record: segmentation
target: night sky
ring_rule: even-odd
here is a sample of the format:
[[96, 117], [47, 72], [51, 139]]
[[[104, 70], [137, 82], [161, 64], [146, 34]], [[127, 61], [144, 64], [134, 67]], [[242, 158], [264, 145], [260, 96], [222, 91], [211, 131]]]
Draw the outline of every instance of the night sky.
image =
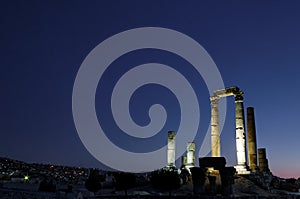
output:
[[[255, 107], [256, 127], [258, 147], [266, 148], [271, 171], [276, 175], [282, 177], [300, 177], [300, 145], [299, 118], [300, 106], [299, 102], [300, 46], [300, 3], [296, 1], [174, 1], [11, 1], [5, 1], [0, 4], [0, 97], [0, 156], [12, 158], [28, 162], [45, 163], [74, 166], [94, 167], [109, 169], [92, 156], [83, 145], [77, 133], [72, 116], [72, 92], [76, 75], [83, 61], [92, 49], [109, 37], [126, 30], [142, 27], [160, 27], [172, 29], [185, 34], [197, 41], [204, 47], [216, 64], [221, 74], [226, 87], [236, 85], [244, 91], [245, 107], [251, 106]], [[177, 98], [167, 89], [157, 85], [144, 85], [131, 97], [130, 110], [134, 121], [141, 126], [149, 123], [148, 110], [152, 104], [161, 103], [168, 112], [168, 120], [160, 133], [148, 139], [137, 139], [120, 133], [109, 112], [109, 95], [117, 79], [131, 67], [145, 63], [154, 62], [172, 66], [187, 77], [193, 86], [199, 100], [201, 114], [199, 130], [195, 140], [198, 150], [209, 125], [210, 117], [209, 93], [201, 76], [196, 76], [193, 70], [186, 61], [171, 53], [151, 49], [133, 51], [114, 61], [99, 83], [95, 100], [98, 119], [108, 132], [107, 136], [116, 144], [127, 150], [142, 152], [157, 149], [167, 143], [166, 131], [178, 129], [180, 119]], [[221, 137], [222, 153], [227, 159], [228, 165], [235, 165], [236, 161], [235, 147], [234, 98], [227, 98], [227, 117]]]

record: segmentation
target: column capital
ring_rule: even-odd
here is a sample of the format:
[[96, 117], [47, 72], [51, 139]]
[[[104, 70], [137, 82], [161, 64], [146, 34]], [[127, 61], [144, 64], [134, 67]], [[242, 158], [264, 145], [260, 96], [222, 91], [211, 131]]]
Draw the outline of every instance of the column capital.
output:
[[218, 103], [220, 99], [220, 97], [218, 96], [211, 96], [210, 98], [211, 104], [218, 104]]
[[241, 91], [234, 93], [235, 101], [238, 101], [243, 100], [243, 94], [245, 94]]

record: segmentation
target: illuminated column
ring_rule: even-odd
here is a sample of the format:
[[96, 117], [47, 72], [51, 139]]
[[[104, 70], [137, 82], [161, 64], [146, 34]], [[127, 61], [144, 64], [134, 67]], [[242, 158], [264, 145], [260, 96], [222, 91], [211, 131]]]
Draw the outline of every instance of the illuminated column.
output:
[[244, 123], [245, 125], [244, 116], [243, 96], [243, 92], [239, 91], [241, 92], [235, 93], [234, 92], [235, 97], [236, 113], [236, 140], [237, 160], [237, 166], [235, 167], [238, 173], [240, 174], [244, 174], [248, 173], [246, 167], [246, 145], [245, 136]]
[[249, 166], [251, 170], [251, 171], [255, 172], [257, 169], [257, 149], [256, 134], [255, 121], [254, 112], [254, 108], [252, 107], [248, 107], [247, 110], [247, 122], [248, 148], [248, 154]]
[[173, 131], [169, 131], [168, 134], [168, 145], [167, 154], [168, 152], [167, 161], [167, 166], [171, 167], [174, 166], [175, 166], [175, 132]]
[[194, 167], [195, 165], [195, 143], [193, 142], [188, 142], [187, 145], [187, 160], [186, 167], [189, 168]]
[[214, 157], [220, 157], [220, 135], [219, 118], [218, 109], [219, 97], [217, 96], [212, 96], [214, 97], [210, 97], [211, 105], [211, 150], [212, 148], [211, 156]]
[[187, 163], [187, 157], [186, 156], [182, 156], [181, 159], [181, 168], [185, 168], [185, 167]]

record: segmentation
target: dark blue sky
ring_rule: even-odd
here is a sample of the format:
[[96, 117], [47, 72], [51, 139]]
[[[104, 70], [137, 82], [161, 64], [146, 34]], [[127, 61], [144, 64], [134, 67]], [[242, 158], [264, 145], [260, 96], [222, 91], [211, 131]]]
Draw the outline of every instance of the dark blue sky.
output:
[[[218, 67], [226, 86], [238, 85], [245, 93], [245, 106], [255, 106], [258, 146], [266, 147], [270, 166], [274, 174], [284, 177], [300, 177], [300, 134], [298, 126], [300, 107], [299, 103], [300, 45], [300, 4], [296, 1], [193, 1], [189, 2], [169, 1], [71, 1], [7, 1], [0, 4], [0, 64], [1, 68], [0, 79], [1, 100], [0, 111], [0, 155], [25, 161], [107, 168], [90, 155], [81, 142], [75, 128], [72, 115], [72, 89], [78, 69], [89, 52], [102, 41], [115, 34], [129, 29], [148, 26], [170, 28], [186, 34], [201, 44], [208, 52]], [[115, 61], [114, 65], [130, 66], [154, 61], [172, 65], [179, 70], [184, 61], [171, 54], [157, 51], [134, 52]], [[137, 114], [135, 122], [146, 125], [148, 117], [142, 117], [149, 104], [161, 102], [174, 114], [164, 130], [171, 128], [176, 130], [178, 118], [176, 114], [176, 101], [172, 94], [160, 87], [142, 88], [151, 96], [161, 91], [174, 100], [167, 104], [168, 100], [153, 97], [145, 106], [131, 110]], [[228, 97], [228, 108], [226, 121], [222, 136], [222, 151], [231, 166], [235, 164], [234, 115], [234, 100]], [[206, 131], [210, 117], [209, 95], [203, 80], [190, 76], [200, 99], [201, 115], [199, 134]], [[110, 138], [124, 148], [143, 151], [144, 141], [139, 144], [123, 136], [122, 140], [114, 134], [110, 134]], [[151, 149], [162, 145], [166, 142], [158, 137], [151, 140]], [[141, 95], [137, 93], [133, 98], [132, 104], [148, 98], [147, 94]], [[100, 99], [96, 104], [100, 107], [105, 106]], [[102, 92], [97, 90], [97, 98], [101, 99]], [[110, 74], [121, 72], [111, 69]], [[201, 136], [197, 136], [195, 141], [201, 140]]]

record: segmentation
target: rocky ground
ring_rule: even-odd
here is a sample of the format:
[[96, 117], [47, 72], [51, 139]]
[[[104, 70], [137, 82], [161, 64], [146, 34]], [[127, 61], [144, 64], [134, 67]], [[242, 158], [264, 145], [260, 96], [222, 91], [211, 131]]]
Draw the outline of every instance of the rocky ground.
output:
[[235, 183], [233, 186], [233, 190], [234, 196], [251, 196], [256, 195], [268, 197], [270, 196], [274, 196], [274, 194], [273, 194], [268, 191], [261, 188], [251, 181], [241, 176], [240, 176], [235, 179]]

